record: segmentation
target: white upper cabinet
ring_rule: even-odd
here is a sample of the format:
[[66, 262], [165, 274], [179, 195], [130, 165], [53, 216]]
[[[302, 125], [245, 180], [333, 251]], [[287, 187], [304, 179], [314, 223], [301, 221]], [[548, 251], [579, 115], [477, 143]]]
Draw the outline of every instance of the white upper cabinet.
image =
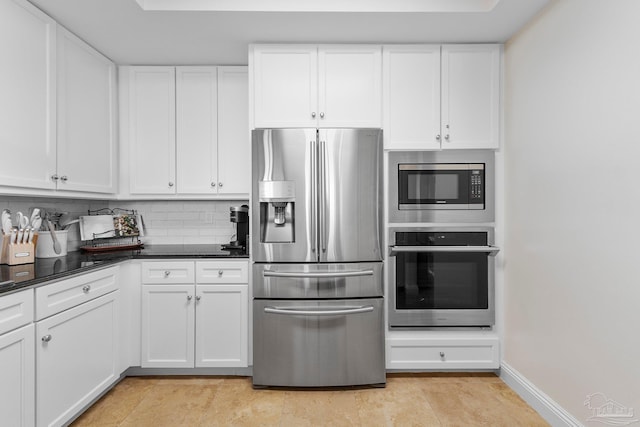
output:
[[128, 137], [130, 142], [129, 149], [129, 175], [130, 193], [135, 194], [173, 194], [175, 190], [175, 166], [176, 150], [175, 115], [175, 67], [154, 67], [131, 67], [129, 75], [129, 122]]
[[395, 149], [422, 149], [429, 148], [438, 149], [440, 145], [440, 58], [440, 46], [423, 45], [413, 46], [384, 46], [383, 51], [383, 73], [384, 77], [383, 90], [384, 105], [383, 110], [384, 143], [386, 148]]
[[60, 26], [58, 32], [57, 61], [57, 177], [57, 189], [105, 193], [114, 193], [116, 189], [116, 175], [115, 80], [115, 65], [107, 58]]
[[248, 123], [248, 82], [247, 67], [124, 67], [127, 71], [120, 74], [126, 78], [122, 90], [128, 100], [121, 105], [126, 143], [128, 148], [129, 193], [133, 195], [179, 195], [248, 197], [249, 189], [250, 139]]
[[56, 137], [55, 133], [56, 113], [56, 72], [55, 68], [56, 22], [26, 1], [22, 0], [2, 0], [0, 4], [0, 74], [0, 143], [3, 161], [0, 170], [0, 185], [45, 189], [55, 189], [56, 183], [50, 178], [56, 173]]
[[381, 47], [369, 45], [255, 45], [249, 50], [252, 76], [253, 128], [320, 127], [381, 127]]
[[498, 148], [499, 142], [500, 45], [390, 45], [383, 48], [383, 97], [384, 103], [383, 124], [386, 149], [465, 149]]
[[218, 98], [217, 71], [216, 67], [176, 67], [176, 121], [177, 143], [176, 169], [177, 173], [177, 193], [214, 193], [217, 186], [218, 146], [217, 118], [218, 110]]
[[444, 45], [442, 49], [442, 118], [443, 148], [499, 148], [499, 139], [500, 45]]
[[227, 66], [218, 68], [218, 194], [246, 194], [250, 193], [251, 163], [249, 116], [248, 71], [247, 66]]

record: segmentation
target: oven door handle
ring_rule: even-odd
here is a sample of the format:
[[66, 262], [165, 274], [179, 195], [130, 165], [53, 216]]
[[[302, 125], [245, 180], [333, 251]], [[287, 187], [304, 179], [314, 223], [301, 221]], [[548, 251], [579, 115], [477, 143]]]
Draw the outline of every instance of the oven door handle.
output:
[[486, 253], [490, 256], [496, 256], [500, 249], [494, 246], [390, 246], [389, 255], [394, 256], [399, 253], [409, 253], [413, 252], [430, 253]]
[[372, 306], [361, 306], [357, 307], [349, 307], [342, 309], [320, 310], [307, 310], [271, 307], [264, 307], [264, 313], [287, 315], [294, 316], [292, 315], [313, 316], [325, 316], [346, 315], [364, 313], [372, 312], [375, 308]]
[[334, 272], [290, 272], [266, 270], [262, 273], [264, 277], [300, 278], [338, 278], [347, 277], [370, 276], [374, 275], [374, 271], [370, 269], [368, 270]]

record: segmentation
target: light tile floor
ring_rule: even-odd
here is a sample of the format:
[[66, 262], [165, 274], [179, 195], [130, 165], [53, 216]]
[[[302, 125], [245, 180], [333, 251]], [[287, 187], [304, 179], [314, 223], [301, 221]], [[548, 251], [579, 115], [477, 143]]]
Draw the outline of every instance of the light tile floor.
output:
[[514, 392], [494, 374], [388, 374], [386, 388], [343, 389], [337, 390], [253, 390], [250, 377], [130, 377], [123, 380], [72, 424], [73, 427], [88, 426], [273, 426], [470, 426], [549, 426], [546, 422]]

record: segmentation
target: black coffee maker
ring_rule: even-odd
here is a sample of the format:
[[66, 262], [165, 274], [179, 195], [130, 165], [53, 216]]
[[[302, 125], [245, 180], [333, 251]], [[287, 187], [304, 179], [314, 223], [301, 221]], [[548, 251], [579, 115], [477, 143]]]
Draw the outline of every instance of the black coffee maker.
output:
[[246, 249], [247, 239], [249, 231], [249, 219], [248, 215], [249, 207], [246, 205], [240, 205], [242, 206], [230, 207], [230, 220], [232, 223], [236, 223], [236, 235], [235, 233], [236, 240], [232, 241], [228, 244], [222, 244], [223, 249]]

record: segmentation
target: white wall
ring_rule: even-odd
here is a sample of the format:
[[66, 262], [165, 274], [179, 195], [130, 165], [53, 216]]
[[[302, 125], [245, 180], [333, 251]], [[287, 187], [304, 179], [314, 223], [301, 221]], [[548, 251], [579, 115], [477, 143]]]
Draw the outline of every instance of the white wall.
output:
[[585, 425], [591, 413], [583, 404], [588, 394], [600, 392], [640, 414], [640, 0], [556, 0], [506, 45], [505, 130], [506, 191], [505, 310], [505, 361]]

